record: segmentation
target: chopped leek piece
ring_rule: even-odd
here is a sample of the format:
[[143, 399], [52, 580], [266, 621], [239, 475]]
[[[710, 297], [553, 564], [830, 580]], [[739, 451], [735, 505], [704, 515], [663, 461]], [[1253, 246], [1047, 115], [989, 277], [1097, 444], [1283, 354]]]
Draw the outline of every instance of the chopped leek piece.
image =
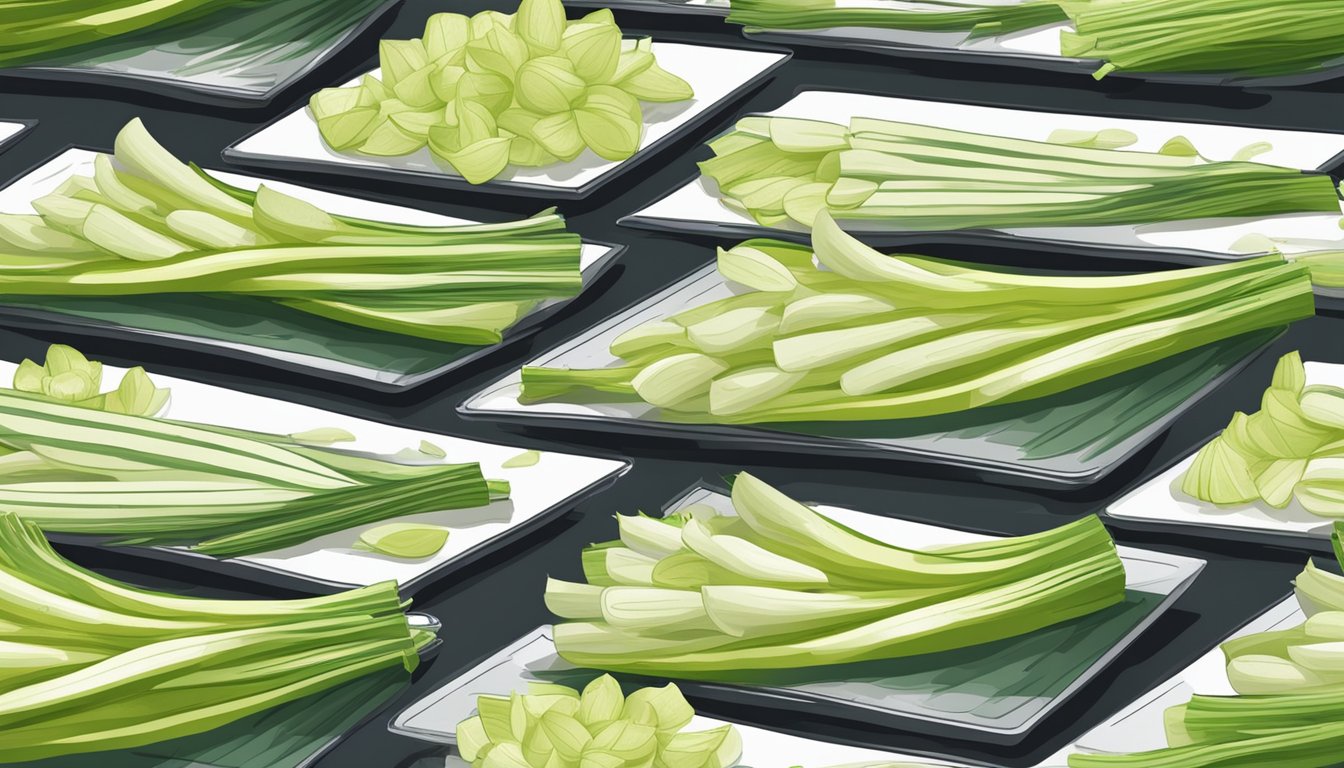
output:
[[477, 698], [477, 713], [457, 725], [456, 734], [460, 755], [475, 768], [556, 768], [560, 766], [582, 766], [586, 768], [625, 768], [656, 765], [662, 768], [730, 768], [738, 763], [742, 749], [741, 737], [731, 724], [703, 731], [685, 731], [695, 713], [675, 685], [641, 688], [624, 697], [619, 684], [609, 674], [592, 679], [581, 693], [565, 686], [533, 683], [527, 694], [514, 693], [508, 698], [483, 694]]
[[690, 100], [693, 91], [683, 79], [658, 67], [648, 39], [626, 43], [611, 14], [596, 13], [568, 21], [560, 0], [522, 0], [515, 15], [486, 10], [470, 18], [453, 12], [431, 15], [421, 39], [383, 41], [380, 46], [380, 79], [368, 76], [357, 86], [322, 90], [310, 99], [309, 108], [324, 142], [336, 151], [399, 157], [428, 147], [432, 155], [473, 184], [485, 183], [505, 172], [510, 164], [534, 168], [577, 158], [586, 148], [604, 160], [621, 161], [639, 150], [645, 120], [640, 102], [672, 102]]
[[1200, 449], [1182, 480], [1181, 491], [1197, 499], [1217, 505], [1239, 505], [1261, 501], [1275, 508], [1285, 508], [1295, 499], [1309, 512], [1327, 518], [1344, 517], [1344, 388], [1306, 385], [1306, 372], [1298, 352], [1290, 352], [1277, 362], [1270, 387], [1264, 393], [1261, 410], [1250, 415], [1236, 413], [1227, 429]]

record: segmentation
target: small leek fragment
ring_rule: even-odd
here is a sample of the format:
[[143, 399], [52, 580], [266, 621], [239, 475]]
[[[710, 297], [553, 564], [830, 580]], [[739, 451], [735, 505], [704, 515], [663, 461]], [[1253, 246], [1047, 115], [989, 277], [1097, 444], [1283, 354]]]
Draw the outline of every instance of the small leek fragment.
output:
[[449, 529], [437, 525], [406, 523], [390, 523], [370, 529], [362, 533], [353, 548], [405, 559], [419, 559], [432, 556], [441, 550], [447, 541], [450, 534]]

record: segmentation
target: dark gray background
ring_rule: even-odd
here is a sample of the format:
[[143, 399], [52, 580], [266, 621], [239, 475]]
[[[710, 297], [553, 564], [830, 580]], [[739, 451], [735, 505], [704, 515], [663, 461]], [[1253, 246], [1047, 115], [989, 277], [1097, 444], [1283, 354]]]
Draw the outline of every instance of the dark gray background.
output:
[[[714, 257], [710, 243], [623, 229], [614, 220], [653, 200], [694, 173], [694, 162], [707, 156], [701, 142], [743, 113], [775, 108], [803, 87], [832, 87], [891, 95], [1104, 114], [1344, 131], [1344, 81], [1276, 91], [1159, 86], [1117, 79], [1098, 84], [1084, 76], [878, 57], [837, 50], [801, 49], [769, 84], [586, 202], [562, 206], [575, 229], [590, 239], [625, 243], [631, 247], [599, 294], [531, 339], [494, 355], [472, 370], [398, 396], [369, 395], [323, 382], [158, 347], [84, 339], [40, 339], [0, 330], [0, 353], [9, 360], [41, 356], [48, 341], [67, 341], [109, 364], [145, 364], [149, 369], [417, 428], [528, 445], [634, 457], [636, 467], [613, 488], [585, 500], [560, 520], [470, 570], [422, 592], [414, 607], [443, 619], [445, 647], [402, 698], [320, 760], [320, 768], [377, 768], [412, 765], [443, 752], [436, 747], [385, 732], [391, 715], [470, 664], [548, 619], [541, 600], [544, 577], [578, 578], [580, 547], [615, 535], [612, 513], [658, 509], [687, 486], [747, 469], [796, 496], [963, 528], [1013, 534], [1037, 531], [1097, 510], [1222, 428], [1234, 409], [1254, 409], [1278, 355], [1299, 348], [1305, 359], [1344, 363], [1344, 320], [1324, 316], [1299, 323], [1241, 376], [1193, 409], [1165, 437], [1097, 487], [1064, 497], [928, 476], [927, 468], [782, 459], [710, 454], [691, 443], [540, 440], [457, 418], [453, 408], [470, 394], [528, 358], [608, 316]], [[1116, 531], [1119, 541], [1208, 559], [1209, 567], [1180, 602], [1110, 669], [1018, 748], [991, 748], [929, 740], [917, 734], [859, 731], [838, 722], [799, 721], [779, 724], [823, 737], [1010, 766], [1033, 765], [1181, 667], [1288, 591], [1306, 555], [1292, 549], [1224, 543], [1174, 535]], [[0, 154], [0, 179], [7, 180], [72, 144], [109, 151], [117, 129], [137, 115], [174, 154], [209, 167], [226, 167], [217, 157], [220, 149], [297, 105], [314, 89], [346, 79], [374, 65], [376, 46], [368, 37], [266, 111], [210, 109], [111, 88], [7, 84], [0, 94], [0, 118], [38, 118], [40, 127]], [[479, 219], [501, 218], [540, 206], [469, 192], [433, 192], [385, 184], [288, 177], [322, 187]], [[735, 29], [717, 19], [616, 12], [623, 29], [653, 33], [661, 39], [743, 44]], [[513, 8], [510, 1], [455, 3], [407, 0], [386, 35], [416, 37], [430, 12]], [[80, 562], [196, 591], [202, 576], [153, 572], [117, 554], [72, 550]], [[1038, 266], [1078, 267], [1065, 256], [944, 248], [932, 252], [964, 258], [1015, 261]]]

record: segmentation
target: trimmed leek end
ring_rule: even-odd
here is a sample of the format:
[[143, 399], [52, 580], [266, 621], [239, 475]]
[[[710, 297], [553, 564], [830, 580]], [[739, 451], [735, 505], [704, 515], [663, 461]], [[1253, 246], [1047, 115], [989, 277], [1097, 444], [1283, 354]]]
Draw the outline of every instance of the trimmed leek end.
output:
[[419, 559], [429, 557], [439, 552], [447, 542], [449, 535], [449, 529], [437, 525], [408, 523], [390, 523], [370, 529], [361, 534], [353, 548], [404, 559]]
[[576, 620], [593, 620], [602, 618], [602, 594], [605, 588], [592, 584], [583, 584], [548, 578], [546, 584], [544, 595], [545, 606], [555, 615], [565, 619]]
[[731, 249], [719, 248], [717, 252], [717, 269], [724, 278], [756, 291], [765, 292], [787, 292], [795, 290], [798, 285], [798, 281], [790, 270], [776, 259], [763, 251], [747, 246], [740, 245]]

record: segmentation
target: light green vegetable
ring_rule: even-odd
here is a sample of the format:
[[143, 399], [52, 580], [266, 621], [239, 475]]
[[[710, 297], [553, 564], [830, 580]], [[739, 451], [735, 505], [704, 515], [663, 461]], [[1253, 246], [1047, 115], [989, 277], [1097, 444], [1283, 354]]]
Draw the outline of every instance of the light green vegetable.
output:
[[416, 669], [418, 650], [433, 640], [433, 634], [409, 627], [395, 583], [390, 582], [322, 597], [293, 600], [225, 600], [186, 598], [131, 587], [74, 566], [53, 551], [38, 527], [9, 512], [0, 512], [0, 637], [7, 660], [0, 684], [0, 762], [13, 763], [86, 752], [131, 748], [201, 732], [386, 668]]
[[429, 557], [440, 551], [446, 543], [450, 533], [448, 529], [437, 525], [404, 523], [391, 523], [370, 529], [361, 534], [354, 548], [406, 559], [415, 559]]
[[846, 7], [834, 0], [732, 0], [727, 21], [747, 26], [749, 30], [770, 29], [823, 29], [837, 27], [859, 27], [934, 32], [966, 32], [972, 37], [1003, 34], [1062, 21], [1068, 17], [1055, 2], [988, 3], [960, 2], [953, 0], [920, 0], [863, 7]]
[[[1344, 688], [1344, 578], [1308, 563], [1296, 582], [1298, 601], [1309, 618], [1298, 627], [1243, 636], [1223, 643], [1222, 650], [1227, 661], [1227, 676], [1237, 696], [1194, 695], [1188, 703], [1169, 708], [1165, 714], [1168, 748], [1128, 755], [1079, 753], [1069, 756], [1069, 768], [1103, 768], [1107, 766], [1132, 766], [1146, 768], [1227, 768], [1261, 766], [1290, 766], [1294, 768], [1329, 768], [1338, 764], [1344, 745]], [[1276, 382], [1297, 377], [1276, 375]]]
[[88, 360], [78, 351], [68, 346], [60, 344], [49, 346], [46, 362], [42, 366], [28, 359], [23, 360], [16, 371], [12, 386], [17, 391], [41, 395], [55, 400], [111, 412], [140, 416], [153, 416], [159, 414], [166, 406], [170, 397], [169, 390], [156, 387], [148, 377], [143, 368], [137, 366], [126, 371], [117, 388], [104, 393], [100, 392], [102, 380], [102, 364]]
[[458, 753], [475, 767], [512, 766], [519, 768], [555, 768], [559, 766], [595, 766], [599, 768], [629, 768], [652, 765], [664, 768], [729, 768], [737, 764], [742, 748], [740, 736], [731, 724], [702, 731], [685, 731], [695, 713], [674, 684], [638, 689], [626, 697], [613, 677], [603, 675], [593, 680], [580, 692], [562, 685], [532, 683], [527, 693], [504, 696], [484, 694], [477, 697], [478, 714], [456, 725]]
[[1307, 386], [1305, 369], [1298, 353], [1290, 353], [1278, 360], [1271, 386], [1264, 392], [1261, 409], [1249, 416], [1238, 411], [1227, 428], [1199, 451], [1182, 479], [1181, 491], [1201, 500], [1220, 505], [1241, 505], [1260, 502], [1282, 509], [1295, 499], [1309, 512], [1326, 518], [1344, 517], [1344, 389], [1320, 385]]
[[1124, 599], [1124, 568], [1107, 531], [1092, 517], [1041, 534], [940, 549], [914, 550], [879, 542], [845, 528], [744, 472], [732, 484], [733, 515], [722, 515], [709, 508], [688, 508], [669, 518], [619, 517], [621, 540], [591, 546], [582, 554], [587, 585], [548, 580], [546, 605], [563, 619], [553, 635], [559, 655], [576, 666], [660, 676], [724, 679], [747, 670], [791, 668], [910, 656], [976, 645], [1023, 634], [1091, 613]]
[[[395, 517], [441, 510], [477, 507], [508, 496], [508, 483], [483, 479], [479, 464], [406, 464], [312, 445], [296, 438], [151, 418], [141, 415], [159, 410], [90, 407], [87, 401], [69, 402], [57, 395], [0, 389], [0, 509], [13, 511], [51, 531], [105, 535], [115, 544], [186, 545], [201, 553], [231, 557], [297, 544], [328, 533]], [[56, 346], [44, 369], [33, 364], [19, 370], [18, 384], [30, 386], [40, 370], [87, 370], [97, 365], [70, 348]], [[122, 404], [152, 402], [160, 398], [117, 392]], [[145, 377], [141, 383], [145, 392], [160, 393]]]
[[490, 181], [511, 165], [537, 167], [572, 160], [588, 148], [605, 160], [622, 161], [638, 151], [643, 125], [641, 102], [676, 102], [693, 97], [689, 84], [658, 66], [647, 39], [625, 41], [608, 10], [567, 21], [560, 0], [522, 0], [515, 15], [484, 11], [471, 18], [451, 12], [431, 15], [422, 39], [381, 41], [379, 78], [368, 76], [357, 86], [320, 90], [308, 104], [324, 141], [334, 150], [381, 156], [405, 156], [428, 146], [430, 153], [474, 185]]
[[119, 0], [51, 0], [42, 3], [8, 7], [0, 21], [0, 66], [10, 67], [32, 62], [94, 42], [147, 29], [164, 27], [201, 17], [216, 10], [238, 5], [236, 0]]
[[[1314, 310], [1307, 270], [1274, 254], [1223, 265], [1125, 276], [1055, 276], [994, 270], [907, 254], [884, 255], [856, 241], [823, 212], [812, 234], [813, 249], [772, 240], [751, 240], [720, 254], [718, 264], [733, 294], [633, 328], [616, 338], [609, 349], [624, 360], [614, 367], [590, 370], [529, 367], [522, 369], [522, 395], [528, 401], [577, 398], [616, 401], [640, 400], [660, 409], [651, 418], [676, 422], [748, 423], [899, 419], [950, 413], [1053, 394], [1213, 342], [1309, 316]], [[1285, 482], [1295, 468], [1283, 464], [1265, 479]]]
[[506, 460], [500, 465], [504, 468], [520, 468], [534, 466], [540, 461], [541, 455], [538, 451], [532, 450], [528, 450]]
[[1267, 76], [1314, 72], [1337, 63], [1344, 54], [1344, 25], [1332, 0], [1060, 0], [1059, 4], [1073, 23], [1073, 29], [1060, 32], [1061, 54], [1071, 57], [1100, 59], [1105, 63], [1092, 75], [1099, 80], [1114, 72], [1175, 72], [1249, 76]]
[[64, 190], [32, 202], [40, 216], [0, 214], [0, 293], [18, 296], [128, 296], [172, 293], [241, 295], [347, 324], [416, 337], [468, 345], [490, 345], [542, 300], [574, 296], [582, 286], [580, 237], [565, 231], [562, 217], [550, 212], [511, 223], [419, 226], [333, 216], [311, 204], [263, 185], [255, 192], [231, 187], [181, 162], [156, 143], [137, 118], [118, 133], [114, 159], [95, 162], [94, 179], [74, 177]]
[[763, 226], [789, 225], [810, 228], [821, 210], [842, 221], [878, 222], [901, 231], [1139, 224], [1190, 219], [1339, 211], [1339, 197], [1330, 176], [1245, 161], [1208, 162], [1195, 153], [1145, 152], [1115, 149], [1116, 137], [1103, 131], [1082, 142], [1054, 143], [1002, 137], [911, 123], [855, 117], [846, 126], [819, 120], [784, 117], [747, 117], [728, 136], [710, 143], [716, 157], [700, 163], [701, 174], [713, 180], [725, 205], [747, 215]]

